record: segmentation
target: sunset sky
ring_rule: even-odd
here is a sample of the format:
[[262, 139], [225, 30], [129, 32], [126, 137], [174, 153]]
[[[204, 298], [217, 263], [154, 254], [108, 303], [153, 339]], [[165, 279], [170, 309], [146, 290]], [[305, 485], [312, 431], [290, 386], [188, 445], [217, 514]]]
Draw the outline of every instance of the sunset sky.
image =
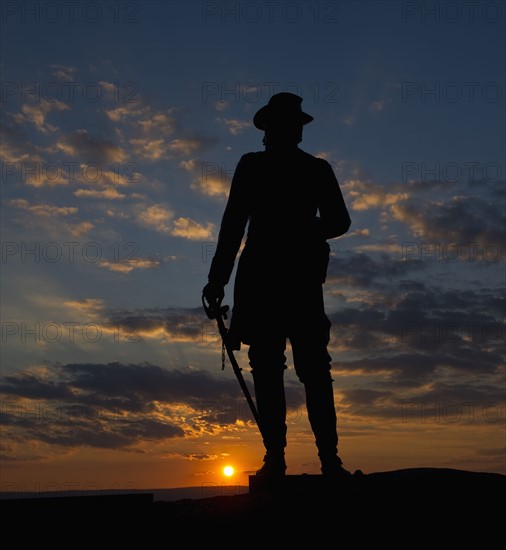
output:
[[[252, 125], [253, 114], [276, 92], [289, 91], [303, 96], [303, 109], [315, 118], [305, 129], [301, 148], [332, 163], [353, 221], [348, 234], [330, 242], [332, 252], [325, 292], [326, 311], [333, 324], [330, 343], [341, 453], [346, 469], [369, 472], [418, 467], [442, 467], [506, 473], [505, 430], [506, 403], [505, 338], [505, 4], [501, 2], [302, 1], [288, 2], [159, 1], [62, 3], [41, 1], [1, 3], [1, 162], [2, 240], [1, 491], [106, 488], [144, 488], [247, 484], [247, 475], [262, 465], [263, 445], [229, 363], [221, 371], [221, 346], [216, 328], [202, 311], [201, 300], [234, 168], [243, 153], [262, 150], [262, 133]], [[319, 473], [319, 465], [302, 393], [289, 356], [286, 385], [289, 408], [287, 473]], [[251, 388], [246, 347], [236, 354]], [[232, 284], [227, 285], [225, 302], [232, 306]], [[226, 479], [222, 471], [231, 464], [237, 473]], [[267, 316], [275, 313], [276, 304], [264, 304]]]

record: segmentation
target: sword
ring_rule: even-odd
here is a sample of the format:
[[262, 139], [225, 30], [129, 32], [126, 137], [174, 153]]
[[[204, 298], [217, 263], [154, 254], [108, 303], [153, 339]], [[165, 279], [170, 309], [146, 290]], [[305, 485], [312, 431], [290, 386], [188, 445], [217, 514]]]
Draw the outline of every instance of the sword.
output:
[[234, 372], [238, 380], [244, 395], [247, 401], [253, 416], [256, 422], [261, 435], [262, 435], [261, 425], [256, 406], [249, 391], [242, 374], [242, 370], [238, 364], [228, 339], [228, 330], [224, 322], [227, 317], [227, 313], [229, 309], [229, 305], [221, 306], [221, 303], [216, 303], [213, 307], [210, 303], [208, 306], [205, 302], [205, 297], [202, 295], [202, 302], [205, 311], [209, 319], [216, 319], [220, 335]]

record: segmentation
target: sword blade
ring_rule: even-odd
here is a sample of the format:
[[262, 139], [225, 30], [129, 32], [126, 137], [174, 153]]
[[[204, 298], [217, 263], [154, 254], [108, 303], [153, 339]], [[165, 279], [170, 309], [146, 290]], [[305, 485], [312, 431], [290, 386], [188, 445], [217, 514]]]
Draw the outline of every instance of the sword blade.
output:
[[258, 413], [254, 402], [242, 374], [242, 370], [239, 365], [228, 341], [228, 332], [221, 314], [216, 316], [219, 331], [222, 338], [230, 361], [234, 372], [238, 380], [245, 397], [261, 434], [262, 434], [262, 429]]

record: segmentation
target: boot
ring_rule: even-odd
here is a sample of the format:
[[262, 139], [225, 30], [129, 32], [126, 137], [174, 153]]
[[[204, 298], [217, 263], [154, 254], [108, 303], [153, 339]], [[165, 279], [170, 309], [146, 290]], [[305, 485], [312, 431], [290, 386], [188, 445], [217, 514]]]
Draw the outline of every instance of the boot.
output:
[[330, 456], [326, 456], [320, 457], [321, 463], [321, 467], [322, 475], [330, 479], [337, 479], [346, 478], [352, 475], [351, 472], [348, 471], [343, 467], [342, 462], [336, 451], [336, 454]]
[[261, 476], [266, 476], [272, 478], [277, 478], [281, 477], [285, 475], [286, 467], [285, 459], [284, 455], [284, 451], [273, 452], [267, 451], [264, 457], [264, 464], [254, 475]]
[[264, 457], [264, 465], [257, 471], [256, 475], [281, 476], [285, 474], [286, 466], [284, 452], [286, 445], [286, 405], [283, 376], [284, 371], [259, 374], [253, 371], [253, 377], [257, 409], [266, 453]]
[[318, 449], [318, 455], [320, 459], [322, 475], [333, 478], [344, 477], [351, 475], [342, 465], [342, 461], [338, 455], [338, 450], [337, 419], [335, 410], [332, 380], [329, 373], [328, 378], [316, 379], [305, 382], [306, 399], [306, 403], [310, 425], [315, 436], [316, 445]]

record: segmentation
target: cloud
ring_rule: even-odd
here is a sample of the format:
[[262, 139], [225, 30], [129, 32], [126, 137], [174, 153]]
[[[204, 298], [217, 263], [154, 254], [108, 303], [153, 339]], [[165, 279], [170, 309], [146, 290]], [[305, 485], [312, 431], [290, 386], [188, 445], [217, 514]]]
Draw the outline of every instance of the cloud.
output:
[[221, 100], [214, 102], [214, 104], [213, 105], [216, 110], [221, 112], [227, 110], [230, 106], [230, 102], [229, 102], [226, 100]]
[[162, 139], [158, 139], [139, 138], [135, 139], [131, 139], [130, 143], [133, 147], [134, 153], [142, 158], [154, 161], [159, 160], [164, 158], [168, 158], [168, 148], [166, 142]]
[[33, 375], [29, 373], [21, 373], [16, 375], [4, 377], [5, 382], [1, 387], [3, 392], [11, 396], [18, 397], [22, 397], [30, 399], [68, 399], [73, 397], [73, 393], [70, 387], [63, 381], [44, 380], [39, 376]]
[[356, 236], [365, 237], [369, 237], [370, 233], [370, 231], [367, 227], [363, 229], [358, 229], [347, 233], [342, 237], [358, 237]]
[[184, 155], [189, 156], [205, 152], [214, 147], [217, 143], [217, 139], [215, 138], [194, 135], [193, 137], [181, 138], [172, 140], [168, 145], [168, 150], [175, 155]]
[[[60, 185], [103, 186], [105, 191], [99, 198], [112, 198], [114, 191], [106, 189], [113, 187], [128, 185], [143, 181], [144, 177], [134, 163], [123, 164], [115, 169], [107, 159], [122, 158], [123, 154], [113, 143], [89, 136], [86, 132], [79, 132], [68, 139], [60, 136], [56, 142], [44, 146], [33, 144], [25, 133], [15, 126], [3, 125], [0, 131], [1, 148], [0, 157], [6, 164], [4, 177], [6, 182], [21, 183], [37, 188]], [[53, 160], [53, 155], [60, 150], [74, 157], [86, 156], [89, 162]]]
[[137, 212], [137, 220], [141, 225], [162, 233], [170, 234], [172, 229], [172, 225], [171, 221], [174, 215], [174, 213], [167, 207], [163, 205], [153, 205], [148, 207], [144, 207]]
[[365, 251], [381, 252], [399, 255], [403, 253], [403, 248], [401, 244], [395, 243], [380, 243], [376, 244], [362, 244], [354, 248], [358, 252], [367, 252]]
[[199, 453], [170, 453], [170, 457], [179, 457], [191, 461], [207, 461], [211, 460], [212, 461], [216, 460], [221, 457], [215, 454]]
[[192, 240], [209, 240], [213, 238], [214, 232], [214, 224], [208, 222], [206, 226], [204, 226], [189, 218], [179, 218], [174, 221], [174, 225], [171, 231], [171, 235], [186, 238]]
[[[106, 116], [113, 122], [124, 124], [136, 133], [139, 139], [148, 139], [152, 141], [164, 139], [179, 130], [180, 126], [177, 116], [178, 111], [174, 108], [168, 109], [164, 111], [156, 110], [151, 105], [146, 105], [141, 97], [136, 97], [132, 101], [114, 109], [105, 111]], [[117, 92], [114, 83], [100, 82], [104, 87], [112, 93]]]
[[[488, 246], [499, 248], [499, 259], [504, 257], [504, 228], [506, 223], [504, 194], [497, 191], [503, 183], [482, 181], [478, 183], [464, 179], [458, 182], [449, 182], [433, 181], [427, 182], [411, 180], [402, 184], [377, 185], [372, 182], [358, 179], [348, 180], [341, 185], [347, 201], [354, 212], [364, 212], [376, 209], [381, 210], [378, 220], [384, 230], [390, 222], [402, 224], [414, 238], [424, 243], [410, 243], [432, 245], [436, 247], [453, 243], [457, 247], [472, 244], [481, 246], [478, 253]], [[459, 260], [468, 260], [472, 251], [467, 254], [460, 254]], [[363, 250], [374, 250], [370, 247], [385, 244], [380, 242], [371, 244]], [[389, 242], [389, 249], [393, 252], [396, 248]]]
[[59, 80], [69, 82], [75, 81], [74, 80], [77, 69], [74, 67], [56, 64], [50, 65], [53, 70], [52, 75]]
[[154, 205], [147, 207], [145, 206], [137, 210], [137, 222], [150, 229], [166, 234], [191, 240], [208, 240], [213, 238], [214, 230], [214, 224], [208, 222], [205, 226], [187, 217], [181, 217], [174, 219], [174, 212], [164, 205]]
[[[72, 402], [90, 403], [102, 408], [105, 412], [117, 414], [144, 413], [149, 416], [160, 411], [158, 405], [184, 405], [189, 412], [202, 411], [207, 408], [212, 408], [220, 402], [224, 405], [233, 403], [238, 400], [242, 403], [244, 398], [235, 377], [214, 376], [205, 371], [194, 369], [167, 369], [147, 363], [143, 364], [127, 364], [114, 362], [105, 364], [86, 363], [52, 364], [46, 373], [37, 375], [17, 374], [4, 377], [1, 389], [7, 395], [25, 397], [36, 396], [37, 399], [53, 399], [57, 395]], [[303, 392], [301, 384], [296, 392], [292, 387], [288, 396], [291, 403], [303, 403]]]
[[59, 129], [45, 121], [49, 113], [53, 111], [63, 111], [71, 109], [68, 105], [59, 100], [49, 101], [45, 99], [41, 99], [39, 102], [31, 104], [26, 103], [21, 106], [21, 113], [11, 114], [13, 120], [18, 124], [32, 124], [42, 133], [54, 132]]
[[196, 159], [191, 159], [187, 160], [183, 160], [179, 162], [179, 167], [189, 172], [193, 172], [201, 168], [201, 163]]
[[47, 232], [47, 234], [60, 239], [62, 234], [68, 234], [76, 237], [80, 237], [94, 228], [94, 224], [89, 221], [78, 221], [77, 217], [78, 211], [78, 207], [62, 206], [56, 206], [44, 203], [36, 204], [31, 204], [25, 199], [11, 199], [6, 203], [22, 212], [20, 216], [15, 215], [12, 220], [20, 224], [27, 229], [32, 228], [37, 229], [40, 235], [41, 229]]
[[384, 110], [386, 104], [386, 100], [377, 100], [370, 103], [369, 110], [372, 112], [380, 112]]
[[157, 112], [146, 118], [135, 122], [135, 125], [142, 129], [143, 132], [149, 135], [155, 134], [160, 135], [169, 135], [175, 132], [177, 128], [176, 122], [169, 112]]
[[[105, 111], [106, 116], [113, 122], [117, 124], [116, 131], [123, 144], [130, 146], [133, 156], [153, 162], [173, 159], [200, 154], [216, 146], [217, 138], [202, 135], [198, 132], [184, 130], [182, 123], [184, 109], [172, 107], [164, 110], [160, 110], [147, 103], [145, 99], [140, 96], [136, 96], [134, 101]], [[113, 83], [105, 83], [109, 89]], [[113, 88], [112, 93], [118, 93]]]
[[342, 185], [343, 189], [351, 199], [350, 207], [354, 210], [359, 211], [364, 211], [373, 208], [384, 208], [405, 201], [410, 197], [409, 193], [405, 191], [401, 192], [389, 192], [382, 186], [360, 180], [351, 180]]
[[222, 430], [245, 430], [249, 426], [231, 413], [235, 403], [244, 401], [236, 379], [214, 377], [202, 370], [169, 370], [150, 364], [124, 364], [115, 362], [106, 364], [52, 364], [43, 372], [30, 372], [4, 376], [0, 389], [10, 404], [3, 411], [3, 430], [6, 438], [31, 445], [41, 442], [53, 447], [77, 448], [83, 446], [108, 449], [136, 450], [149, 453], [149, 441], [164, 441], [185, 436], [196, 437], [208, 433], [218, 433]]
[[110, 327], [111, 330], [116, 330], [120, 327], [124, 327], [134, 338], [151, 338], [168, 342], [190, 342], [196, 344], [213, 344], [220, 338], [215, 326], [206, 320], [207, 318], [202, 308], [154, 308], [149, 309], [116, 311], [105, 313], [101, 320], [101, 324], [105, 327]]
[[238, 135], [247, 129], [252, 127], [252, 122], [236, 119], [226, 119], [218, 118], [218, 121], [223, 122], [227, 127], [229, 131], [233, 136]]
[[488, 384], [469, 385], [461, 384], [448, 384], [441, 381], [430, 385], [424, 386], [414, 393], [406, 394], [401, 391], [387, 391], [367, 389], [351, 389], [340, 392], [341, 399], [339, 405], [344, 414], [359, 418], [395, 418], [405, 426], [416, 423], [426, 424], [431, 423], [436, 425], [444, 423], [451, 424], [462, 423], [468, 426], [474, 424], [483, 426], [492, 424], [504, 415], [505, 395], [496, 386]]
[[69, 231], [73, 236], [80, 237], [91, 231], [95, 227], [93, 223], [89, 221], [84, 221], [72, 225], [67, 227]]
[[[137, 103], [128, 103], [123, 106], [111, 110], [105, 111], [106, 116], [113, 122], [130, 122], [128, 118], [132, 118], [136, 119], [141, 116], [147, 116], [150, 110], [148, 106], [143, 106]], [[110, 89], [110, 87], [106, 85], [106, 89]]]
[[134, 153], [146, 159], [153, 161], [172, 158], [180, 156], [190, 156], [204, 152], [213, 147], [217, 141], [213, 138], [201, 137], [195, 136], [190, 138], [178, 138], [174, 139], [169, 142], [162, 138], [150, 138], [140, 137], [131, 139], [130, 143], [133, 147]]
[[123, 273], [128, 273], [135, 269], [151, 269], [158, 268], [162, 265], [162, 261], [158, 259], [153, 260], [149, 259], [138, 258], [122, 262], [104, 261], [98, 262], [98, 266], [107, 269], [111, 271]]
[[115, 188], [111, 187], [107, 187], [100, 191], [96, 190], [84, 189], [77, 189], [73, 194], [78, 197], [91, 198], [103, 199], [110, 200], [121, 200], [126, 199], [127, 195], [118, 192]]
[[100, 137], [89, 134], [86, 129], [77, 130], [69, 135], [59, 138], [55, 147], [69, 156], [78, 158], [81, 162], [98, 164], [101, 169], [108, 167], [110, 163], [123, 162], [127, 161], [127, 155], [125, 151], [111, 141]]
[[394, 284], [373, 287], [365, 294], [360, 291], [355, 300], [352, 293], [347, 305], [327, 314], [332, 323], [330, 341], [330, 347], [345, 355], [333, 354], [335, 371], [384, 376], [375, 382], [376, 389], [398, 387], [416, 387], [428, 381], [465, 380], [469, 377], [469, 384], [474, 384], [477, 376], [490, 383], [501, 375], [504, 336], [506, 332], [506, 326], [503, 321], [504, 299], [500, 298], [502, 289], [486, 288], [479, 290], [462, 289], [448, 290], [438, 287], [429, 287], [419, 282], [402, 280]]
[[208, 196], [217, 197], [224, 199], [228, 197], [232, 176], [232, 172], [226, 170], [223, 165], [218, 166], [216, 163], [205, 162], [194, 159], [184, 160], [179, 163], [179, 167], [194, 175], [194, 179], [191, 184], [192, 189], [196, 190]]
[[26, 211], [35, 216], [42, 217], [64, 216], [68, 216], [72, 214], [76, 214], [78, 211], [78, 207], [59, 207], [47, 204], [31, 204], [25, 199], [13, 199], [8, 202], [13, 207]]
[[500, 246], [504, 243], [504, 229], [506, 222], [503, 206], [496, 201], [492, 202], [479, 196], [457, 195], [445, 201], [429, 200], [423, 203], [412, 201], [405, 204], [393, 204], [391, 210], [392, 214], [395, 219], [404, 223], [415, 237], [446, 243], [478, 243], [482, 244], [494, 243]]
[[[422, 384], [433, 382], [439, 369], [450, 367], [462, 371], [467, 371], [471, 373], [493, 374], [497, 366], [494, 361], [490, 361], [485, 365], [477, 366], [474, 357], [454, 356], [441, 353], [401, 353], [396, 355], [378, 355], [350, 361], [336, 361], [332, 364], [339, 370], [349, 370], [372, 374], [388, 374], [389, 383], [409, 388], [418, 387]], [[484, 358], [486, 354], [479, 354]]]
[[11, 176], [6, 166], [5, 169], [4, 181], [9, 181], [12, 179], [23, 180], [23, 176], [20, 172], [22, 167], [35, 167], [41, 164], [42, 160], [42, 151], [40, 147], [31, 143], [26, 134], [19, 127], [5, 123], [0, 126], [0, 159], [6, 163], [13, 163], [12, 169], [16, 171]]
[[393, 258], [387, 254], [382, 253], [376, 258], [361, 252], [343, 252], [330, 260], [327, 275], [327, 283], [331, 284], [336, 283], [354, 286], [368, 287], [379, 280], [397, 278], [405, 275], [412, 270], [418, 270], [427, 268], [427, 264], [415, 259], [407, 261]]
[[95, 314], [104, 310], [105, 305], [103, 300], [99, 299], [93, 299], [90, 298], [82, 300], [70, 300], [64, 301], [64, 305], [70, 307], [74, 310], [85, 313], [91, 313]]
[[231, 178], [220, 170], [220, 175], [206, 175], [205, 177], [197, 178], [191, 185], [191, 187], [206, 195], [217, 198], [225, 199], [229, 196]]

